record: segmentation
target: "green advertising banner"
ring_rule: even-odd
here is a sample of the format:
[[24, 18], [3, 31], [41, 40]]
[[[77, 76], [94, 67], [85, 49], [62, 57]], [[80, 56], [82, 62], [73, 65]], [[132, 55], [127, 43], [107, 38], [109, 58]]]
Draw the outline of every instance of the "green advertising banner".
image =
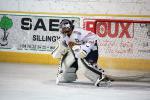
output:
[[76, 17], [66, 17], [48, 16], [43, 16], [19, 15], [2, 15], [1, 13], [0, 18], [0, 51], [9, 51], [18, 52], [41, 53], [45, 53], [52, 52], [55, 47], [56, 45], [57, 47], [57, 40], [61, 39], [60, 38], [59, 28], [59, 24], [62, 19], [68, 19], [72, 21], [76, 28], [80, 26], [80, 18]]

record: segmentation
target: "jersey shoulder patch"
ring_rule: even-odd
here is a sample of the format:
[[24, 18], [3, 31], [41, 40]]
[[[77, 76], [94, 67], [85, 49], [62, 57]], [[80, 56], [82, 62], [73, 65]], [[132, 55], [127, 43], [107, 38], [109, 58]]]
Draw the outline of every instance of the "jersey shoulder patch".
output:
[[77, 31], [73, 31], [74, 34], [81, 35], [81, 32]]
[[82, 33], [83, 29], [81, 28], [76, 28], [73, 30], [73, 34], [74, 33], [78, 35], [82, 35]]

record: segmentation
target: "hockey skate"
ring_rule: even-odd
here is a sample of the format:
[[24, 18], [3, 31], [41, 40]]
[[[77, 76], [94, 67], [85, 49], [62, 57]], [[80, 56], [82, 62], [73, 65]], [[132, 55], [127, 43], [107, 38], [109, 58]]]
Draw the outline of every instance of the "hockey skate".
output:
[[60, 67], [59, 65], [57, 74], [56, 79], [56, 84], [59, 85], [59, 83], [60, 83], [62, 79], [61, 80], [63, 71], [61, 68], [61, 65]]
[[71, 67], [66, 67], [59, 65], [58, 70], [57, 76], [56, 79], [56, 84], [59, 85], [59, 83], [69, 83], [75, 81], [76, 81], [77, 78], [76, 71], [77, 70], [73, 65], [75, 65], [74, 63]]
[[56, 79], [56, 84], [59, 85], [59, 83], [69, 83], [75, 81], [76, 81], [77, 77], [76, 73], [75, 72], [76, 69], [74, 68], [67, 69], [65, 70], [61, 68], [58, 70], [58, 71]]
[[95, 84], [94, 85], [98, 87], [110, 87], [111, 85], [111, 81], [106, 75], [102, 74], [102, 76], [96, 80]]

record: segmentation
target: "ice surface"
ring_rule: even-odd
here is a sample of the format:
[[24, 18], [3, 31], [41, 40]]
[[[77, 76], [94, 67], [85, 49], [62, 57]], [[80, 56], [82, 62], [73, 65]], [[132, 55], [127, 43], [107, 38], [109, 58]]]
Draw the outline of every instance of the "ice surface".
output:
[[45, 65], [25, 64], [4, 63], [0, 63], [0, 100], [150, 100], [150, 83], [146, 82], [122, 82], [116, 81], [118, 82], [113, 82], [111, 87], [96, 87], [89, 81], [79, 72], [78, 75], [79, 78], [77, 82], [71, 83], [63, 83], [59, 85], [59, 86], [55, 84], [55, 80], [57, 69], [56, 65]]

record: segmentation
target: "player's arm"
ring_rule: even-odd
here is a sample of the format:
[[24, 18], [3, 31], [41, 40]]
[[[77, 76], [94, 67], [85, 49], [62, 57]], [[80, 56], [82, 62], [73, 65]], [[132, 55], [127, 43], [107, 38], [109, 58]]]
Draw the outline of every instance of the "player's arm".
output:
[[96, 35], [94, 33], [90, 33], [86, 35], [83, 39], [84, 42], [85, 40], [85, 43], [81, 45], [75, 45], [73, 48], [74, 51], [79, 53], [77, 55], [79, 56], [77, 57], [84, 58], [85, 58], [93, 48], [95, 44], [96, 40]]

